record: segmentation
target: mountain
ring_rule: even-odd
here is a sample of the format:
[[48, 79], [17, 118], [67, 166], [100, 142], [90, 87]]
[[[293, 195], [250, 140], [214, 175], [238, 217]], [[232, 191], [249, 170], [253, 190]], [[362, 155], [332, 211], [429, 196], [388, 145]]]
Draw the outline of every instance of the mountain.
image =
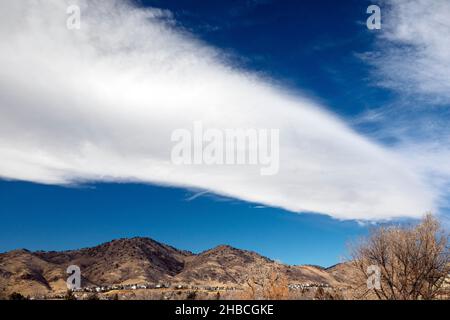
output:
[[151, 283], [150, 284], [166, 283], [188, 285], [216, 285], [241, 286], [250, 277], [255, 274], [255, 270], [275, 270], [282, 275], [291, 283], [319, 283], [335, 286], [341, 284], [344, 280], [334, 269], [330, 270], [315, 266], [290, 266], [275, 262], [254, 252], [239, 249], [224, 245], [196, 254], [187, 251], [183, 251], [147, 238], [132, 238], [115, 240], [90, 248], [58, 252], [54, 251], [47, 252], [43, 251], [32, 252], [27, 250], [16, 250], [0, 254], [0, 297], [5, 297], [14, 292], [18, 292], [24, 295], [36, 296], [66, 291], [66, 268], [70, 265], [78, 265], [82, 271], [82, 283], [84, 287]]
[[269, 259], [250, 251], [241, 250], [226, 245], [222, 245], [194, 256], [189, 257], [186, 261], [186, 265], [182, 272], [177, 275], [177, 279], [186, 282], [205, 282], [226, 283], [239, 284], [243, 282], [246, 275], [248, 275], [251, 269], [258, 265], [267, 265], [275, 263]]
[[40, 258], [33, 253], [26, 250], [15, 250], [10, 252], [0, 255], [0, 297], [1, 297], [14, 291], [23, 293], [24, 295], [33, 294], [44, 294], [54, 290], [60, 290], [64, 288], [65, 284], [64, 280], [67, 276], [62, 268], [57, 265], [48, 262]]
[[47, 262], [62, 266], [75, 265], [79, 266], [82, 271], [82, 275], [91, 282], [97, 285], [109, 285], [123, 283], [156, 282], [168, 280], [183, 270], [185, 259], [193, 253], [181, 251], [148, 238], [133, 238], [116, 240], [91, 248], [70, 251], [58, 252], [36, 252], [35, 255]]

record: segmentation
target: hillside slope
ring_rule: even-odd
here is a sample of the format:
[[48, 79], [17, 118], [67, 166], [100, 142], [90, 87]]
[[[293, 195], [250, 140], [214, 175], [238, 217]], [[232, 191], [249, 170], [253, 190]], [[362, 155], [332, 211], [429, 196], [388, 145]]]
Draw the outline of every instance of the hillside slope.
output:
[[251, 251], [242, 250], [223, 245], [197, 254], [180, 250], [147, 238], [134, 238], [114, 240], [94, 247], [68, 251], [56, 252], [17, 250], [0, 254], [0, 297], [4, 297], [14, 292], [19, 292], [25, 295], [43, 295], [51, 293], [67, 291], [65, 281], [68, 276], [65, 271], [69, 265], [78, 265], [82, 271], [82, 286], [102, 286], [120, 284], [152, 283], [150, 284], [167, 283], [213, 285], [221, 284], [226, 285], [240, 286], [251, 276], [263, 269], [277, 270], [276, 272], [283, 275], [290, 283], [320, 283], [336, 286], [342, 284], [345, 279], [336, 273], [336, 269], [328, 270], [313, 266], [290, 266], [278, 263]]

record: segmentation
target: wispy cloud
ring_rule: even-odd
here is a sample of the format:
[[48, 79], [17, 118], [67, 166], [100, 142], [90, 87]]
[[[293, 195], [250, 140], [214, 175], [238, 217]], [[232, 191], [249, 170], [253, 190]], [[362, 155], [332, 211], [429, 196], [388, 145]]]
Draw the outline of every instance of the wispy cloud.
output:
[[[66, 9], [69, 1], [53, 0], [2, 1], [0, 5], [0, 145], [0, 177], [56, 184], [65, 184], [88, 180], [131, 181], [204, 189], [218, 194], [268, 206], [280, 207], [296, 212], [303, 211], [325, 213], [342, 219], [385, 219], [395, 217], [418, 217], [426, 211], [435, 209], [440, 195], [416, 169], [416, 163], [395, 150], [388, 149], [356, 133], [341, 120], [313, 101], [301, 96], [295, 96], [273, 85], [269, 81], [230, 66], [216, 49], [207, 46], [161, 17], [161, 11], [138, 9], [121, 1], [79, 1], [82, 11], [82, 28], [78, 31], [66, 30]], [[280, 128], [280, 170], [277, 176], [260, 176], [257, 168], [246, 166], [175, 166], [170, 162], [171, 130], [190, 127], [195, 120], [202, 120], [205, 125], [215, 128]]]
[[450, 36], [450, 2], [446, 0], [427, 1], [423, 0], [384, 0], [382, 4], [382, 29], [378, 31], [374, 50], [362, 55], [363, 60], [374, 67], [372, 80], [373, 84], [389, 89], [397, 93], [397, 99], [388, 105], [369, 110], [360, 116], [354, 121], [355, 126], [376, 124], [372, 136], [379, 140], [391, 140], [397, 152], [410, 161], [418, 172], [426, 179], [429, 186], [438, 197], [438, 206], [442, 208], [450, 208], [450, 128], [448, 124], [450, 120]]
[[384, 0], [383, 5], [383, 24], [382, 29], [379, 33], [377, 50], [365, 55], [368, 62], [376, 66], [378, 74], [377, 84], [383, 86], [394, 89], [416, 100], [420, 98], [430, 103], [450, 104], [450, 36], [450, 2], [446, 0]]
[[200, 197], [209, 193], [209, 191], [200, 191], [202, 192], [198, 192], [191, 196], [186, 199], [186, 201], [192, 201]]

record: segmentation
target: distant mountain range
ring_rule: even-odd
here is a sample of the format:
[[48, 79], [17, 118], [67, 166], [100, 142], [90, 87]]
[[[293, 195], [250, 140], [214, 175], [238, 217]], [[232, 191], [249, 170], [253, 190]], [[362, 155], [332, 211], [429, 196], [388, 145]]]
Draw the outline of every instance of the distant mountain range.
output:
[[278, 263], [251, 251], [242, 250], [224, 245], [196, 254], [171, 247], [148, 238], [132, 238], [115, 240], [90, 248], [76, 250], [56, 252], [16, 250], [0, 254], [0, 297], [6, 297], [15, 291], [25, 295], [45, 295], [66, 291], [67, 268], [70, 264], [79, 266], [82, 274], [82, 286], [87, 287], [138, 284], [153, 284], [164, 283], [184, 285], [218, 285], [239, 287], [245, 284], [246, 279], [260, 268], [273, 268], [292, 284], [313, 283], [323, 284], [333, 287], [346, 286], [346, 264], [339, 264], [330, 268], [307, 265], [303, 266], [291, 266]]

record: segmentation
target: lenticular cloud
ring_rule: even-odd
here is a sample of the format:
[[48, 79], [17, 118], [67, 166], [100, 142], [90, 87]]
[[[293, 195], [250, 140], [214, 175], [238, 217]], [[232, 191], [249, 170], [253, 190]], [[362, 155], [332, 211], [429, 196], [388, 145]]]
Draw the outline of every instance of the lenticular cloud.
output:
[[[426, 211], [434, 209], [435, 196], [408, 162], [393, 151], [380, 146], [353, 132], [343, 122], [309, 99], [289, 93], [256, 76], [233, 67], [222, 58], [219, 50], [209, 47], [191, 35], [179, 31], [169, 12], [156, 9], [143, 9], [118, 1], [15, 0], [1, 2], [0, 7], [0, 159], [0, 177], [52, 184], [68, 184], [81, 181], [131, 181], [203, 189], [222, 195], [297, 212], [303, 211], [325, 213], [338, 218], [351, 219], [381, 219], [397, 217], [418, 217]], [[195, 121], [201, 121], [205, 127], [222, 129], [235, 128], [280, 129], [280, 158], [278, 175], [260, 176], [258, 166], [203, 165], [177, 166], [171, 162], [171, 133], [178, 128], [190, 129]], [[81, 9], [81, 30], [71, 30], [66, 27], [67, 7], [77, 2]]]

